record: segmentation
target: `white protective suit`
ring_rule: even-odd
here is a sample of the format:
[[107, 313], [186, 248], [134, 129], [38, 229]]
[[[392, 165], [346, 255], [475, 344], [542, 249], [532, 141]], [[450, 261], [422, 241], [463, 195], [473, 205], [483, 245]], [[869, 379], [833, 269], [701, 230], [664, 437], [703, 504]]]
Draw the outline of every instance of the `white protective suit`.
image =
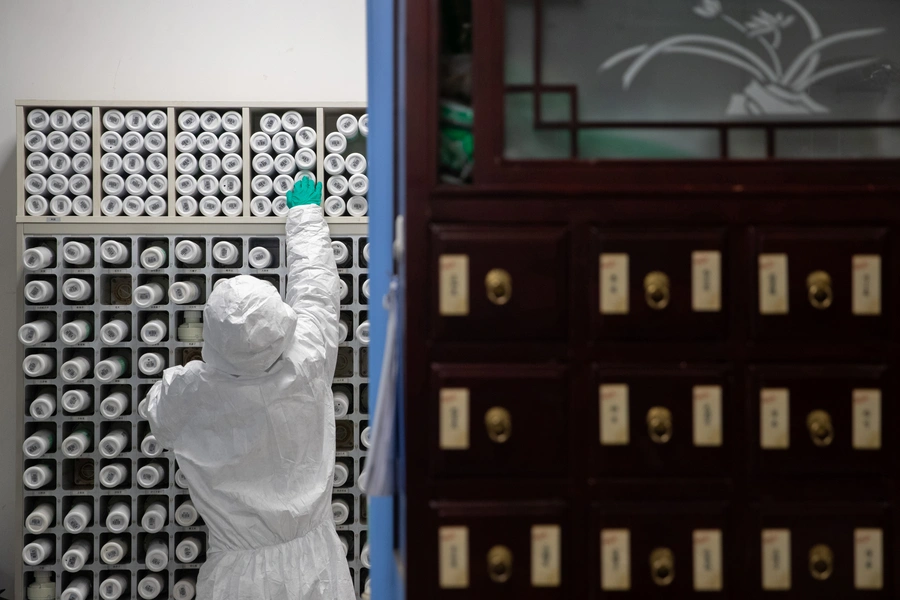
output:
[[147, 413], [153, 433], [164, 447], [172, 451], [188, 482], [192, 500], [209, 529], [207, 559], [197, 582], [197, 600], [355, 600], [355, 595], [346, 558], [335, 529], [331, 506], [335, 448], [334, 406], [331, 386], [338, 348], [339, 282], [328, 230], [320, 206], [299, 206], [289, 210], [286, 232], [288, 271], [286, 303], [271, 284], [247, 275], [225, 280], [211, 294], [204, 312], [204, 361], [167, 369], [148, 395]]

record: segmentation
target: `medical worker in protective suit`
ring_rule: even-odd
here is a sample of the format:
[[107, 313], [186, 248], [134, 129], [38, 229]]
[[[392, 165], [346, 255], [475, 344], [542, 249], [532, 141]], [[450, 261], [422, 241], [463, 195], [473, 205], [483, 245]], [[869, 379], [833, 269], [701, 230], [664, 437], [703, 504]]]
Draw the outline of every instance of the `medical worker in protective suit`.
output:
[[210, 295], [204, 312], [202, 361], [168, 369], [147, 396], [146, 412], [154, 435], [175, 457], [188, 482], [192, 500], [209, 529], [207, 559], [198, 576], [197, 593], [198, 600], [355, 600], [347, 561], [335, 529], [331, 505], [335, 449], [334, 407], [331, 387], [338, 347], [339, 283], [328, 229], [320, 205], [321, 187], [304, 178], [289, 195], [286, 240], [288, 275], [285, 302], [273, 285], [248, 275], [223, 280]]

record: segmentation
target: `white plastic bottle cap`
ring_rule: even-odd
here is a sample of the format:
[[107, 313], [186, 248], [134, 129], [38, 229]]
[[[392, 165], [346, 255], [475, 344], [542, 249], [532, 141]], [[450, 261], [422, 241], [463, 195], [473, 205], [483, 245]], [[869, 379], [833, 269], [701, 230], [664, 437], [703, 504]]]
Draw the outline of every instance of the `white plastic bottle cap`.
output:
[[364, 174], [359, 173], [352, 176], [349, 181], [350, 190], [353, 195], [364, 196], [368, 193], [369, 187], [368, 177]]
[[183, 131], [175, 136], [175, 144], [177, 151], [181, 153], [194, 153], [197, 149], [197, 137], [191, 132]]
[[122, 430], [113, 430], [101, 439], [99, 446], [99, 452], [104, 458], [111, 459], [117, 457], [128, 448], [129, 438], [127, 433]]
[[[292, 190], [294, 183], [294, 179], [289, 175], [282, 174], [275, 177], [273, 181], [273, 190], [276, 195], [285, 195]], [[293, 166], [293, 159], [291, 159], [291, 163]]]
[[367, 137], [369, 133], [368, 114], [363, 114], [359, 119], [359, 128], [361, 136]]
[[196, 157], [192, 154], [186, 153], [181, 153], [176, 159], [175, 164], [177, 172], [181, 174], [194, 175], [199, 172], [199, 163]]
[[[74, 173], [72, 168], [71, 157], [63, 152], [56, 152], [46, 159], [46, 167], [53, 173], [57, 173], [67, 175]], [[40, 167], [41, 161], [39, 157], [35, 159]], [[31, 155], [35, 157], [39, 155]], [[41, 171], [33, 171], [37, 173]]]
[[140, 254], [140, 263], [144, 269], [153, 270], [165, 266], [166, 260], [166, 252], [164, 248], [155, 245], [147, 248]]
[[229, 196], [234, 196], [241, 193], [241, 185], [240, 178], [235, 175], [225, 174], [219, 181], [218, 190], [222, 195]]
[[343, 198], [336, 196], [330, 196], [325, 200], [324, 207], [324, 211], [327, 216], [332, 217], [338, 217], [343, 215], [346, 209], [346, 204]]
[[91, 329], [91, 325], [87, 320], [81, 319], [76, 320], [65, 324], [60, 328], [60, 339], [67, 345], [72, 345], [80, 343], [84, 341], [89, 337]]
[[364, 345], [368, 345], [370, 340], [370, 325], [368, 320], [366, 320], [357, 327], [356, 334], [357, 339]]
[[361, 433], [360, 440], [363, 447], [369, 448], [371, 444], [371, 427], [365, 427]]
[[347, 247], [343, 242], [339, 241], [332, 241], [331, 245], [334, 255], [335, 261], [337, 265], [341, 265], [346, 262], [349, 258], [349, 251]]
[[122, 157], [122, 170], [129, 174], [136, 174], [144, 172], [145, 166], [145, 159], [139, 153], [131, 152]]
[[175, 482], [178, 487], [184, 489], [188, 489], [188, 483], [186, 478], [183, 472], [179, 469], [177, 469], [175, 475]]
[[343, 154], [347, 148], [347, 138], [342, 133], [334, 132], [327, 135], [325, 143], [326, 149], [329, 153], [334, 153]]
[[295, 141], [298, 147], [309, 148], [315, 148], [317, 138], [315, 129], [304, 125], [295, 135]]
[[26, 270], [33, 271], [50, 267], [53, 263], [53, 251], [46, 247], [42, 246], [32, 248], [28, 249], [23, 252], [23, 265]]
[[47, 135], [47, 150], [52, 153], [55, 152], [64, 152], [68, 150], [69, 146], [69, 139], [66, 133], [59, 131], [53, 131]]
[[90, 111], [82, 109], [75, 111], [72, 115], [72, 126], [77, 131], [90, 132], [92, 128], [92, 115]]
[[286, 111], [281, 118], [282, 129], [289, 134], [293, 135], [303, 127], [303, 118], [298, 111]]
[[248, 259], [251, 267], [258, 269], [264, 269], [270, 267], [272, 260], [272, 255], [270, 251], [263, 247], [256, 247], [251, 249]]
[[369, 543], [364, 544], [364, 545], [360, 555], [360, 560], [365, 568], [371, 568], [370, 558], [370, 554]]
[[125, 114], [125, 125], [128, 130], [142, 132], [147, 130], [147, 117], [141, 110], [132, 110]]
[[216, 154], [212, 153], [202, 154], [199, 160], [199, 169], [204, 174], [218, 175], [222, 171], [221, 166], [221, 158]]
[[[63, 195], [55, 195], [50, 202], [50, 210], [53, 215], [60, 216], [66, 216], [71, 214], [73, 206], [70, 197]], [[56, 175], [50, 177], [56, 177]]]
[[360, 490], [365, 493], [367, 489], [368, 475], [368, 471], [363, 471], [358, 478], [357, 484]]
[[200, 125], [203, 130], [209, 132], [217, 133], [223, 130], [222, 125], [222, 119], [220, 114], [213, 110], [204, 111], [200, 116]]
[[125, 129], [126, 125], [124, 114], [120, 111], [116, 109], [110, 109], [105, 112], [102, 118], [103, 128], [109, 131], [120, 132]]
[[365, 173], [367, 169], [367, 162], [365, 157], [359, 153], [352, 153], [347, 158], [345, 162], [346, 170], [352, 175]]
[[[138, 596], [144, 600], [151, 600], [157, 598], [161, 593], [164, 586], [164, 582], [162, 577], [155, 573], [151, 573], [141, 579], [138, 585]], [[169, 560], [166, 556], [166, 562]], [[149, 563], [148, 564], [148, 568], [150, 568]], [[161, 571], [162, 569], [157, 569]]]
[[67, 390], [62, 397], [62, 404], [66, 411], [72, 413], [80, 412], [86, 409], [90, 402], [90, 397], [86, 391], [82, 390]]
[[286, 196], [277, 196], [272, 202], [272, 210], [275, 215], [281, 217], [286, 216], [289, 211], [289, 207], [287, 205]]
[[[165, 215], [167, 210], [167, 204], [165, 200], [158, 195], [150, 195], [145, 202], [145, 211], [148, 216], [155, 217], [160, 217]], [[162, 177], [154, 174], [153, 178]]]
[[147, 180], [142, 174], [131, 174], [125, 181], [125, 189], [128, 194], [141, 196], [147, 193]]
[[231, 195], [233, 196], [228, 196], [222, 200], [222, 213], [228, 217], [235, 217], [243, 215], [243, 206], [242, 201], [239, 197]]
[[175, 203], [175, 209], [177, 214], [184, 217], [195, 216], [198, 212], [198, 203], [192, 196], [180, 196]]
[[165, 111], [159, 110], [152, 110], [147, 115], [147, 126], [152, 131], [165, 132], [167, 128], [167, 115]]
[[115, 502], [110, 508], [106, 520], [106, 528], [115, 533], [122, 533], [129, 527], [131, 520], [131, 510], [129, 504], [122, 502]]
[[251, 182], [251, 189], [254, 194], [258, 196], [267, 196], [272, 193], [273, 187], [272, 179], [267, 175], [256, 175]]
[[335, 418], [341, 418], [347, 415], [349, 411], [350, 403], [347, 394], [341, 391], [335, 391], [333, 395], [334, 399]]
[[274, 113], [265, 113], [260, 120], [260, 127], [261, 131], [271, 136], [282, 130], [282, 124], [281, 117]]
[[197, 181], [197, 189], [199, 194], [206, 196], [217, 194], [219, 187], [219, 181], [217, 177], [209, 174], [203, 174]]
[[139, 403], [138, 408], [138, 412], [139, 416], [145, 420], [149, 418], [149, 415], [147, 411], [148, 407], [148, 398], [144, 397]]
[[162, 503], [154, 502], [147, 506], [141, 521], [142, 528], [149, 533], [157, 533], [165, 527], [167, 512], [165, 507]]
[[149, 434], [141, 441], [141, 451], [146, 457], [155, 458], [162, 454], [163, 450], [155, 435]]
[[202, 543], [198, 538], [191, 536], [184, 539], [177, 545], [175, 553], [178, 560], [183, 563], [193, 563], [197, 561], [202, 551]]
[[291, 175], [296, 172], [297, 168], [295, 157], [288, 153], [281, 153], [276, 155], [274, 162], [276, 173], [283, 175]]
[[123, 211], [126, 216], [134, 217], [143, 215], [145, 210], [145, 201], [140, 196], [134, 195], [128, 195], [123, 202]]
[[176, 599], [181, 600], [191, 600], [195, 597], [196, 591], [196, 581], [192, 578], [186, 577], [179, 580], [175, 585], [173, 589], [173, 594]]
[[50, 115], [50, 126], [55, 130], [68, 132], [73, 130], [71, 114], [67, 111], [62, 109], [56, 109]]
[[218, 137], [215, 133], [209, 132], [202, 132], [197, 137], [197, 149], [202, 153], [211, 153], [216, 151], [218, 147]]
[[240, 132], [242, 128], [242, 117], [240, 112], [232, 110], [225, 112], [222, 116], [222, 126], [225, 131], [234, 132]]
[[155, 572], [159, 572], [165, 570], [168, 564], [168, 548], [166, 543], [159, 540], [154, 540], [148, 544], [145, 560], [148, 569]]
[[72, 158], [72, 164], [74, 172], [80, 174], [89, 175], [92, 173], [93, 161], [91, 155], [87, 153], [77, 153]]
[[160, 284], [151, 282], [147, 284], [140, 286], [134, 290], [134, 302], [138, 307], [142, 308], [161, 303], [164, 297], [164, 290]]
[[108, 419], [114, 419], [120, 417], [127, 409], [129, 405], [129, 400], [127, 396], [120, 392], [114, 392], [102, 400], [100, 406], [100, 411], [103, 416]]
[[[30, 173], [46, 174], [50, 170], [50, 159], [42, 152], [33, 152], [26, 158], [26, 167]], [[67, 156], [63, 154], [62, 156]]]
[[241, 146], [239, 136], [232, 132], [225, 132], [220, 135], [218, 139], [218, 148], [220, 152], [224, 154], [233, 153], [239, 151]]
[[272, 209], [272, 202], [265, 196], [255, 196], [251, 202], [250, 210], [253, 215], [257, 217], [261, 217], [270, 216]]
[[365, 196], [353, 195], [347, 204], [348, 212], [352, 217], [361, 217], [366, 215], [368, 210], [368, 204]]
[[166, 138], [161, 132], [151, 132], [144, 135], [143, 146], [144, 150], [149, 153], [160, 153], [166, 149]]
[[213, 248], [213, 257], [220, 263], [226, 265], [233, 265], [240, 260], [240, 254], [236, 245], [227, 241], [219, 241]]
[[128, 365], [126, 359], [120, 356], [113, 356], [98, 363], [95, 370], [95, 377], [100, 381], [105, 383], [119, 378], [126, 373]]
[[152, 174], [166, 175], [167, 171], [168, 163], [165, 155], [158, 152], [156, 152], [149, 155], [146, 160], [146, 169]]
[[127, 580], [124, 576], [117, 574], [112, 574], [101, 582], [99, 592], [101, 600], [118, 600], [125, 592], [127, 585]]
[[88, 300], [91, 296], [91, 285], [86, 280], [75, 278], [67, 279], [63, 286], [63, 294], [66, 299], [73, 302], [83, 302]]
[[250, 141], [251, 148], [257, 153], [269, 153], [272, 148], [272, 144], [271, 137], [267, 134], [263, 132], [257, 132], [252, 135]]
[[42, 131], [47, 131], [50, 127], [50, 118], [48, 113], [42, 109], [33, 109], [29, 112], [26, 120], [29, 128], [33, 130]]
[[339, 538], [342, 548], [343, 553], [345, 556], [349, 553], [349, 549], [350, 547], [347, 540], [346, 540], [344, 536], [339, 536]]
[[40, 564], [53, 555], [54, 547], [53, 543], [49, 539], [39, 538], [25, 546], [22, 553], [23, 561], [30, 566], [35, 566]]
[[46, 215], [49, 211], [49, 203], [45, 197], [38, 195], [33, 195], [26, 198], [25, 209], [28, 214], [32, 216], [41, 216]]
[[[144, 343], [151, 344], [156, 344], [161, 342], [165, 339], [167, 332], [167, 326], [161, 319], [153, 319], [146, 323], [141, 329], [141, 339]], [[170, 287], [170, 297], [177, 302], [176, 295]]]
[[272, 135], [272, 147], [274, 152], [279, 153], [292, 153], [294, 150], [295, 144], [293, 136], [286, 132], [282, 131]]
[[370, 280], [368, 279], [363, 282], [361, 289], [363, 295], [367, 300], [370, 296]]
[[104, 197], [101, 203], [101, 212], [107, 216], [117, 216], [121, 215], [124, 209], [124, 204], [119, 196], [109, 195]]
[[260, 153], [255, 155], [252, 161], [252, 166], [255, 173], [263, 175], [268, 175], [274, 172], [275, 168], [274, 161], [271, 155], [267, 153]]
[[178, 117], [178, 126], [181, 131], [190, 132], [195, 132], [199, 130], [201, 126], [200, 117], [194, 110], [183, 110]]
[[122, 135], [122, 148], [128, 152], [141, 152], [144, 148], [144, 136], [138, 132], [130, 131]]
[[105, 153], [119, 153], [123, 147], [123, 138], [118, 132], [108, 131], [101, 135], [100, 142], [101, 147]]
[[197, 511], [192, 502], [189, 500], [181, 504], [176, 510], [175, 519], [177, 524], [183, 527], [189, 527], [194, 525], [198, 519], [199, 516]]
[[43, 393], [33, 400], [30, 406], [29, 410], [31, 417], [37, 420], [45, 420], [50, 418], [54, 413], [56, 409], [56, 401], [53, 395], [47, 393]]
[[165, 474], [162, 466], [158, 464], [152, 463], [139, 468], [137, 476], [139, 485], [144, 488], [150, 488], [159, 485], [163, 480]]
[[349, 294], [349, 287], [347, 283], [344, 279], [339, 279], [339, 295], [342, 302], [346, 300]]
[[106, 240], [101, 244], [100, 251], [101, 256], [104, 261], [111, 264], [122, 264], [128, 262], [129, 258], [128, 248], [121, 242], [113, 240]]
[[342, 320], [338, 321], [338, 342], [345, 342], [349, 334], [349, 328], [347, 323]]
[[91, 584], [88, 578], [84, 577], [75, 578], [64, 591], [60, 597], [60, 600], [88, 600], [91, 588]]
[[63, 455], [68, 458], [76, 458], [82, 455], [89, 448], [90, 442], [90, 435], [86, 430], [80, 429], [76, 429], [64, 440], [61, 446], [61, 450]]
[[63, 247], [63, 255], [66, 262], [75, 265], [84, 265], [90, 263], [92, 256], [90, 247], [86, 244], [76, 241], [69, 241]]
[[53, 478], [53, 472], [47, 465], [36, 465], [26, 469], [23, 474], [23, 484], [29, 489], [37, 489], [49, 484]]
[[39, 430], [25, 440], [22, 447], [24, 456], [29, 459], [38, 459], [52, 449], [53, 437], [53, 433], [49, 430]]
[[337, 130], [348, 139], [353, 139], [359, 134], [359, 126], [357, 118], [351, 114], [342, 114], [337, 121]]
[[218, 216], [221, 212], [221, 201], [215, 196], [204, 196], [199, 203], [199, 208], [200, 212], [203, 216], [210, 217]]
[[329, 177], [326, 185], [328, 193], [335, 196], [342, 196], [347, 194], [349, 188], [347, 179], [341, 175]]
[[162, 355], [158, 353], [146, 353], [139, 359], [139, 369], [144, 375], [151, 376], [159, 374], [165, 367], [165, 361]]
[[341, 488], [346, 484], [349, 478], [349, 470], [343, 463], [337, 462], [334, 469], [333, 484], [333, 488]]
[[233, 153], [228, 153], [222, 159], [222, 169], [227, 174], [234, 175], [238, 175], [242, 174], [243, 166], [243, 161], [240, 155]]
[[78, 195], [72, 201], [72, 211], [77, 216], [90, 216], [93, 211], [93, 201], [91, 197], [86, 195]]
[[91, 543], [85, 540], [80, 539], [74, 541], [63, 556], [63, 566], [67, 572], [77, 572], [82, 570], [90, 557], [91, 551]]
[[26, 529], [32, 534], [37, 535], [43, 533], [49, 528], [53, 526], [55, 514], [54, 504], [47, 502], [37, 505], [34, 510], [30, 513], [26, 519]]
[[349, 519], [350, 513], [349, 507], [345, 501], [339, 499], [332, 502], [332, 509], [335, 525], [343, 525]]
[[125, 557], [128, 551], [128, 542], [123, 538], [116, 538], [109, 541], [101, 547], [100, 553], [102, 561], [108, 565], [115, 565], [121, 562]]
[[73, 133], [69, 137], [69, 149], [74, 153], [83, 153], [88, 152], [91, 148], [91, 140], [89, 134], [78, 131]]
[[125, 180], [118, 174], [113, 173], [107, 175], [103, 178], [102, 187], [103, 192], [108, 195], [117, 195], [122, 193], [125, 189]]
[[25, 190], [31, 195], [39, 195], [44, 194], [47, 190], [47, 180], [45, 176], [37, 173], [33, 173], [26, 176], [25, 181]]
[[196, 242], [189, 240], [181, 240], [176, 245], [175, 251], [177, 259], [185, 264], [194, 265], [198, 263], [202, 260], [202, 249]]
[[23, 371], [28, 377], [35, 378], [42, 377], [49, 374], [53, 370], [54, 364], [53, 360], [48, 354], [34, 354], [26, 357], [23, 362]]
[[38, 131], [32, 131], [25, 135], [25, 147], [30, 152], [41, 152], [45, 150], [47, 146], [46, 134]]
[[52, 335], [53, 329], [53, 325], [49, 320], [41, 319], [23, 325], [18, 332], [18, 337], [21, 343], [26, 346], [31, 346], [46, 341]]
[[297, 168], [304, 170], [310, 170], [316, 167], [316, 155], [314, 151], [308, 148], [301, 148], [295, 153], [294, 158]]
[[25, 286], [25, 298], [27, 298], [29, 302], [36, 304], [43, 304], [53, 299], [53, 284], [47, 281], [29, 281]]

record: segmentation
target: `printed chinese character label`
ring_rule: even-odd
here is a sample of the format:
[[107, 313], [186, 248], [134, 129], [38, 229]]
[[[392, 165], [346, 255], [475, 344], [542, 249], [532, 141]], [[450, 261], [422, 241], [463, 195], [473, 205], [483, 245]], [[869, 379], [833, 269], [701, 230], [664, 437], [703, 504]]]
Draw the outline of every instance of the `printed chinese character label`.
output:
[[708, 530], [693, 530], [694, 591], [721, 591], [723, 586], [722, 535], [721, 529], [710, 529]]
[[629, 431], [629, 388], [627, 384], [602, 384], [599, 389], [600, 437], [600, 445], [628, 445], [630, 440]]
[[764, 529], [761, 534], [762, 546], [762, 590], [791, 590], [791, 534], [789, 529]]
[[599, 261], [600, 283], [600, 313], [605, 314], [629, 314], [629, 275], [628, 271], [629, 261], [629, 254], [601, 254]]
[[854, 531], [854, 588], [862, 590], [883, 590], [883, 533], [881, 529], [875, 528], [859, 528]]
[[717, 251], [693, 251], [692, 256], [692, 309], [696, 312], [721, 312], [722, 297], [721, 288], [721, 253]]
[[469, 314], [469, 291], [468, 287], [469, 259], [468, 255], [441, 255], [439, 262], [440, 277], [439, 284], [440, 304], [439, 308], [441, 316], [465, 316]]
[[559, 525], [534, 525], [531, 530], [531, 583], [533, 587], [559, 587], [561, 583], [561, 529]]
[[852, 311], [854, 315], [867, 316], [876, 316], [881, 314], [881, 255], [853, 255], [852, 260]]
[[760, 391], [760, 446], [764, 449], [788, 449], [790, 444], [789, 433], [789, 390], [785, 388], [765, 388]]
[[442, 589], [460, 589], [469, 588], [468, 528], [464, 526], [446, 526], [439, 528], [438, 534], [439, 538], [439, 584]]
[[788, 314], [789, 310], [788, 287], [788, 259], [786, 254], [760, 254], [758, 258], [759, 278], [759, 308], [760, 314], [767, 315]]
[[446, 388], [440, 390], [440, 449], [445, 450], [465, 450], [469, 448], [469, 412], [470, 394], [467, 388]]
[[626, 591], [631, 589], [630, 550], [630, 531], [626, 529], [602, 529], [601, 534], [601, 588], [605, 591]]
[[854, 449], [872, 450], [881, 448], [881, 389], [854, 389], [852, 395], [853, 408], [852, 417], [852, 445]]
[[721, 446], [723, 438], [722, 393], [721, 386], [713, 385], [693, 386], [693, 441], [695, 446], [704, 447], [712, 447]]

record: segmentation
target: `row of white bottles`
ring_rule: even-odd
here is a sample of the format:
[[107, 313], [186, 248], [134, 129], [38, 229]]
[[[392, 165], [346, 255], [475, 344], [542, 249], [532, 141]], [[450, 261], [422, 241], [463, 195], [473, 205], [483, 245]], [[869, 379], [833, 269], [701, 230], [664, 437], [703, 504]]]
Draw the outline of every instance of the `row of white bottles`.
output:
[[[24, 486], [32, 490], [39, 489], [49, 485], [54, 481], [54, 472], [48, 465], [40, 464], [27, 468], [23, 475]], [[117, 463], [104, 466], [99, 473], [99, 481], [102, 488], [116, 488], [122, 485], [128, 480], [129, 474], [128, 467]], [[141, 488], [149, 489], [158, 487], [165, 480], [165, 468], [160, 464], [152, 463], [143, 466], [137, 470], [137, 483]], [[81, 455], [77, 450], [80, 446], [75, 444], [82, 444], [81, 439], [88, 436], [83, 433], [66, 440], [70, 445], [71, 457], [75, 458]]]
[[61, 217], [73, 215], [78, 216], [90, 216], [93, 212], [93, 199], [87, 195], [77, 195], [73, 197], [65, 194], [60, 194], [50, 197], [39, 195], [29, 195], [25, 202], [25, 211], [30, 216], [44, 216], [48, 214]]
[[[86, 530], [93, 521], [92, 503], [83, 501], [74, 503], [61, 521], [66, 533], [79, 534]], [[53, 526], [55, 515], [54, 504], [47, 502], [36, 505], [26, 519], [26, 529], [32, 534], [41, 535]], [[158, 533], [163, 530], [168, 522], [167, 506], [161, 502], [153, 501], [145, 507], [139, 521], [143, 530], [148, 533]], [[125, 502], [116, 502], [109, 506], [105, 522], [106, 528], [113, 533], [124, 533], [132, 523], [131, 506]], [[191, 500], [185, 500], [175, 509], [174, 520], [179, 526], [186, 527], [194, 526], [200, 518]]]
[[57, 173], [43, 174], [33, 172], [25, 177], [25, 190], [29, 196], [58, 196], [62, 195], [83, 196], [90, 196], [92, 189], [90, 174], [76, 173], [67, 174]]
[[[123, 134], [107, 130], [100, 138], [101, 149], [105, 153], [103, 157], [104, 162], [112, 155], [123, 157], [129, 154], [138, 154], [144, 156], [159, 154], [164, 154], [167, 150], [166, 138], [164, 132], [149, 132], [145, 134], [134, 131], [130, 131]], [[119, 170], [103, 170], [108, 173]]]
[[[100, 441], [98, 445], [98, 451], [103, 458], [114, 459], [130, 449], [130, 433], [121, 429], [115, 429], [107, 433]], [[27, 459], [39, 459], [52, 450], [54, 439], [54, 432], [48, 429], [42, 429], [27, 437], [23, 444], [23, 453]], [[79, 427], [72, 431], [63, 441], [60, 448], [61, 453], [67, 458], [78, 458], [90, 448], [92, 433], [88, 427]], [[142, 455], [154, 459], [163, 453], [163, 448], [153, 433], [144, 436], [139, 446]]]
[[110, 131], [124, 134], [131, 131], [139, 133], [156, 132], [164, 133], [167, 129], [168, 120], [166, 111], [157, 109], [146, 112], [138, 109], [131, 110], [125, 113], [117, 109], [107, 109], [101, 119], [104, 131]]
[[[63, 258], [66, 264], [72, 268], [87, 267], [93, 264], [93, 255], [90, 246], [82, 242], [70, 241], [63, 246]], [[23, 254], [23, 265], [27, 270], [34, 271], [50, 268], [54, 263], [54, 251], [44, 245], [25, 250]], [[100, 245], [100, 255], [103, 261], [111, 265], [121, 265], [130, 263], [129, 247], [122, 243], [114, 240], [107, 240]], [[165, 246], [158, 244], [152, 244], [141, 252], [139, 259], [140, 264], [144, 269], [154, 270], [167, 265], [167, 252]], [[187, 265], [197, 265], [202, 262], [203, 253], [199, 243], [188, 240], [182, 240], [175, 246], [175, 253], [178, 260]], [[220, 241], [213, 247], [213, 254], [217, 261], [226, 265], [234, 265], [240, 260], [240, 254], [236, 245], [227, 241]], [[251, 251], [251, 255], [260, 251], [269, 252], [263, 247], [256, 247]], [[266, 268], [260, 265], [255, 268]]]
[[168, 206], [166, 199], [159, 195], [154, 194], [144, 198], [138, 195], [121, 196], [117, 195], [107, 195], [103, 197], [100, 204], [101, 212], [104, 216], [112, 217], [125, 215], [131, 217], [145, 216], [154, 217], [161, 217], [166, 215]]
[[[128, 372], [129, 360], [122, 356], [114, 356], [100, 361], [93, 367], [91, 358], [84, 356], [76, 356], [60, 364], [59, 376], [66, 383], [71, 384], [79, 382], [92, 376], [102, 383], [107, 383], [121, 378]], [[33, 378], [45, 378], [54, 372], [55, 360], [53, 355], [42, 353], [28, 355], [23, 362], [23, 370], [26, 376]], [[159, 375], [166, 367], [166, 358], [160, 352], [147, 352], [139, 357], [137, 364], [139, 370], [144, 376], [153, 377]], [[81, 390], [68, 390], [74, 393]]]
[[80, 109], [73, 112], [63, 109], [58, 109], [50, 113], [42, 109], [32, 109], [26, 117], [26, 123], [29, 131], [47, 132], [58, 131], [69, 133], [75, 131], [90, 132], [92, 127], [92, 115], [90, 110]]
[[[61, 558], [63, 567], [67, 572], [80, 572], [90, 560], [92, 553], [91, 543], [83, 539], [78, 539], [72, 542]], [[121, 536], [110, 539], [100, 549], [100, 561], [106, 565], [117, 565], [127, 557], [130, 549], [130, 536]], [[39, 538], [25, 546], [22, 554], [24, 562], [30, 566], [37, 566], [53, 556], [53, 541], [48, 538]], [[169, 561], [167, 544], [160, 540], [151, 540], [146, 545], [145, 563], [148, 569], [154, 572], [161, 572], [167, 568]], [[188, 536], [178, 543], [175, 550], [175, 557], [179, 563], [190, 564], [196, 563], [203, 553], [203, 540], [195, 536]]]

